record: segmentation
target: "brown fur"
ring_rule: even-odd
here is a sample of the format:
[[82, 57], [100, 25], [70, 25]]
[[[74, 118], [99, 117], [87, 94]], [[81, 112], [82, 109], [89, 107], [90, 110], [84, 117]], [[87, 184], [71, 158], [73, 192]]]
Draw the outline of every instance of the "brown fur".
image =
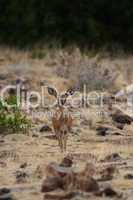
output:
[[62, 107], [57, 110], [56, 111], [54, 114], [52, 118], [52, 122], [55, 133], [58, 141], [59, 147], [60, 147], [62, 152], [65, 151], [66, 151], [67, 141], [69, 131], [70, 132], [72, 125], [73, 120], [70, 114], [65, 112], [63, 107]]

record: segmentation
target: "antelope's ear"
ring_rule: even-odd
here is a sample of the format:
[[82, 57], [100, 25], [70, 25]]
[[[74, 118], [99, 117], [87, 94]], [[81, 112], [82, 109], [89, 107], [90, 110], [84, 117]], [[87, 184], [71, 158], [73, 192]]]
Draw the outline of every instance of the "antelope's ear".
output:
[[58, 95], [56, 90], [55, 89], [51, 87], [47, 87], [48, 91], [48, 93], [56, 98], [57, 98]]
[[69, 88], [66, 92], [61, 95], [60, 100], [61, 105], [65, 105], [66, 102], [68, 97], [73, 95], [75, 91], [73, 88]]

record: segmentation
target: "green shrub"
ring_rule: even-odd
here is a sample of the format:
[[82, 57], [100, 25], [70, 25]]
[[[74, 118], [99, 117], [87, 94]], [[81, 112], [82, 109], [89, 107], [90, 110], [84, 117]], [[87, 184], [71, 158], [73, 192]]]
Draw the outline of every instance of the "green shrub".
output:
[[[4, 134], [19, 133], [26, 133], [29, 129], [31, 126], [31, 122], [27, 119], [26, 115], [25, 115], [21, 112], [17, 106], [13, 108], [10, 109], [10, 110], [3, 106], [1, 102], [0, 103], [0, 134]], [[14, 104], [15, 102], [15, 100], [16, 98], [12, 96], [13, 97], [8, 98], [8, 104], [10, 101], [10, 105], [11, 103]]]
[[27, 131], [30, 127], [30, 121], [27, 120], [26, 116], [21, 114], [20, 112], [16, 112], [9, 114], [11, 115], [7, 115], [7, 113], [2, 112], [4, 113], [0, 113], [0, 132], [4, 134], [15, 133], [26, 133]]

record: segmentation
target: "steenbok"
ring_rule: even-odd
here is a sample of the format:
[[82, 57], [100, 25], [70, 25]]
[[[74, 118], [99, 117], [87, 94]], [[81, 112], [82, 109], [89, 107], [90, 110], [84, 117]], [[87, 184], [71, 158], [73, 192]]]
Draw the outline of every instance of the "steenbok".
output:
[[68, 96], [73, 95], [74, 91], [71, 89], [68, 90], [63, 94], [59, 96], [57, 95], [57, 91], [55, 89], [48, 87], [48, 93], [53, 96], [57, 99], [57, 108], [52, 116], [52, 123], [56, 137], [58, 141], [59, 146], [62, 152], [66, 151], [66, 150], [68, 135], [72, 127], [73, 118], [72, 117], [68, 110], [69, 109], [64, 107], [66, 106], [64, 106], [68, 97]]

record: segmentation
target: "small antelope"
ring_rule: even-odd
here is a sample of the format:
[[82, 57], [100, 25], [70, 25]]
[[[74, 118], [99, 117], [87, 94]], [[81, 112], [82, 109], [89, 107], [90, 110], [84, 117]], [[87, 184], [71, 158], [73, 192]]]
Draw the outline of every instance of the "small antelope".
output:
[[67, 151], [66, 150], [68, 134], [70, 132], [72, 125], [73, 120], [70, 114], [69, 112], [68, 114], [68, 109], [65, 108], [64, 105], [68, 96], [73, 94], [73, 92], [72, 90], [68, 90], [67, 92], [63, 94], [59, 97], [58, 98], [57, 93], [55, 89], [48, 87], [48, 93], [53, 96], [57, 98], [58, 102], [57, 104], [58, 108], [55, 112], [52, 117], [52, 123], [56, 137], [57, 137], [58, 143], [61, 150], [61, 152]]

